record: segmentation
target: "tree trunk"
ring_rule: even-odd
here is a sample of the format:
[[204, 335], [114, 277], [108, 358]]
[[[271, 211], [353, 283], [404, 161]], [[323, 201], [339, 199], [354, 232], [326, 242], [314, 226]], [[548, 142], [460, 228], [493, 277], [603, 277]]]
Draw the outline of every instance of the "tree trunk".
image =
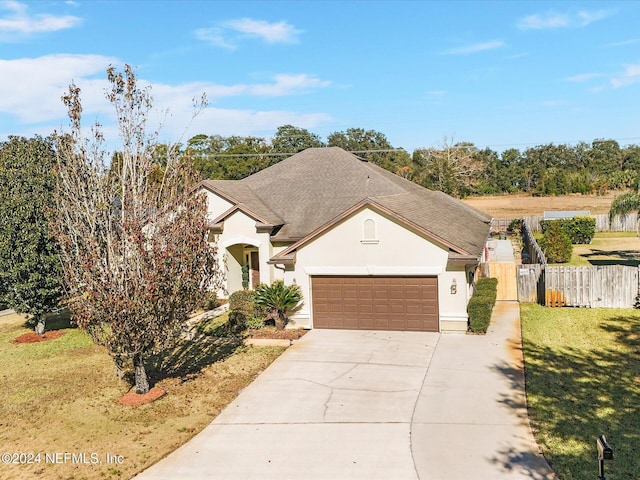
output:
[[40, 315], [37, 319], [35, 327], [35, 331], [40, 337], [44, 336], [45, 331], [46, 323], [44, 315]]
[[135, 378], [136, 394], [146, 394], [149, 390], [149, 385], [145, 367], [144, 364], [143, 354], [139, 353], [135, 355], [133, 360], [135, 372]]
[[282, 330], [285, 328], [286, 324], [286, 319], [285, 312], [283, 311], [276, 310], [274, 318], [274, 322], [276, 327], [278, 330]]

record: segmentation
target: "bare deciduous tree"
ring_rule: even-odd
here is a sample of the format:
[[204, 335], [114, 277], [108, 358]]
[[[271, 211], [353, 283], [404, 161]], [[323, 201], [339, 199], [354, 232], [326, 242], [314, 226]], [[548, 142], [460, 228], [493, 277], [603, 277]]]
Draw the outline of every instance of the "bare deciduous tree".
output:
[[146, 120], [152, 104], [149, 88], [139, 88], [134, 71], [126, 65], [123, 74], [110, 67], [107, 71], [109, 86], [106, 96], [115, 108], [122, 145], [112, 165], [98, 124], [88, 139], [82, 137], [80, 89], [72, 84], [63, 100], [68, 109], [71, 126], [70, 133], [57, 136], [58, 166], [56, 197], [58, 213], [54, 227], [60, 242], [69, 306], [80, 327], [86, 329], [97, 343], [105, 346], [119, 366], [126, 360], [132, 361], [135, 372], [136, 393], [146, 393], [149, 389], [145, 366], [146, 357], [171, 346], [189, 315], [202, 300], [208, 288], [217, 288], [222, 280], [215, 249], [206, 240], [207, 219], [205, 198], [193, 191], [190, 171], [174, 152], [169, 152], [163, 160], [160, 177], [157, 158], [157, 133], [148, 134]]
[[445, 137], [441, 148], [422, 148], [414, 151], [414, 161], [422, 167], [422, 177], [421, 182], [425, 187], [441, 191], [451, 195], [460, 196], [475, 185], [477, 173], [481, 170], [481, 165], [474, 156], [476, 149], [471, 143], [454, 143]]

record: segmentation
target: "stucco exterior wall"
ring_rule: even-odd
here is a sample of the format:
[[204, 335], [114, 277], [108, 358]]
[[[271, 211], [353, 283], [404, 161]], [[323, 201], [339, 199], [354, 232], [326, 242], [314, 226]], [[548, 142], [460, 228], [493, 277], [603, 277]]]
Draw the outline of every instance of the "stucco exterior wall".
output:
[[[217, 241], [219, 262], [226, 267], [226, 288], [222, 291], [218, 292], [220, 296], [226, 296], [231, 293], [242, 288], [241, 266], [244, 262], [242, 246], [249, 245], [257, 248], [259, 252], [260, 270], [260, 281], [266, 283], [270, 283], [277, 278], [276, 269], [267, 263], [273, 254], [269, 233], [258, 233], [256, 229], [256, 220], [241, 211], [236, 211], [224, 220], [223, 233], [216, 235]], [[205, 189], [208, 203], [208, 215], [211, 221], [229, 210], [233, 205], [215, 193]]]
[[207, 199], [208, 211], [208, 216], [209, 220], [213, 220], [220, 215], [231, 208], [233, 204], [216, 194], [207, 189], [203, 189]]
[[[291, 318], [299, 325], [312, 327], [310, 276], [323, 274], [362, 275], [438, 275], [439, 289], [439, 310], [442, 330], [466, 330], [467, 322], [466, 306], [467, 302], [465, 267], [448, 267], [448, 248], [428, 240], [391, 219], [369, 208], [364, 208], [298, 250], [295, 269], [285, 274], [285, 283], [298, 283], [304, 295], [304, 306]], [[456, 294], [451, 294], [450, 286], [454, 277], [458, 286]], [[366, 220], [373, 220], [374, 232], [372, 236], [370, 221], [365, 225]]]

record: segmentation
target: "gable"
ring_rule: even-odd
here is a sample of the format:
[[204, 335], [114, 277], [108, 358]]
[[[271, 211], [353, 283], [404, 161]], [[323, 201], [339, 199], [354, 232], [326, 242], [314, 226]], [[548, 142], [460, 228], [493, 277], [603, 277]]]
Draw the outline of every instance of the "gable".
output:
[[201, 190], [205, 193], [207, 201], [207, 213], [210, 221], [212, 221], [228, 210], [234, 206], [233, 203], [207, 188], [204, 188]]
[[425, 273], [425, 267], [431, 267], [430, 274], [437, 274], [445, 268], [447, 262], [449, 250], [446, 246], [426, 237], [419, 232], [370, 206], [363, 206], [317, 235], [305, 242], [286, 250], [271, 260], [275, 262], [279, 256], [285, 256], [295, 250], [297, 263], [305, 268], [316, 268], [315, 273], [319, 273], [317, 267], [330, 266], [338, 266], [348, 269], [355, 266], [400, 267], [397, 274], [418, 273]]

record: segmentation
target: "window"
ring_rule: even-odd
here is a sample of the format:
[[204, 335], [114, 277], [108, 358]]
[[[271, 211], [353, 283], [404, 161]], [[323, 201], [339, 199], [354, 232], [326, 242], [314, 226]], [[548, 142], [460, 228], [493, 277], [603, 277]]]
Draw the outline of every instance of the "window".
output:
[[379, 243], [376, 233], [376, 225], [374, 219], [366, 219], [363, 223], [363, 237], [360, 243], [367, 244], [375, 244]]

